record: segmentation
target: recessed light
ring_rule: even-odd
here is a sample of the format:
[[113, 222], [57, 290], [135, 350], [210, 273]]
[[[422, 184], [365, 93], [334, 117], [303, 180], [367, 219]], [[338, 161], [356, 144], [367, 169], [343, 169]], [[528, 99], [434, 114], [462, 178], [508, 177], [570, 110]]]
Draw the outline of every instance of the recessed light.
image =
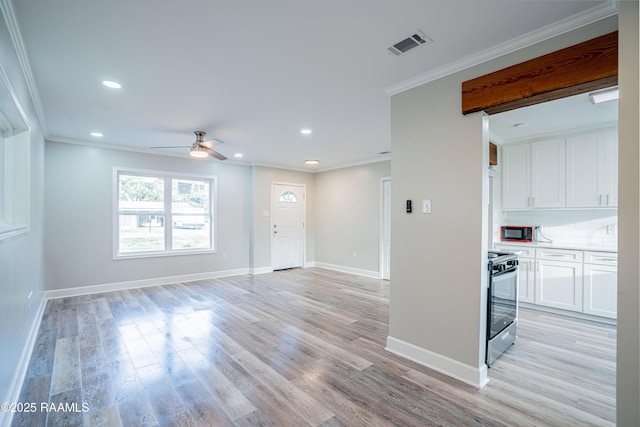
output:
[[319, 160], [315, 160], [311, 159], [309, 160], [305, 160], [304, 163], [308, 165], [316, 165], [320, 163]]
[[116, 82], [107, 80], [105, 80], [101, 83], [105, 86], [109, 88], [115, 89], [119, 89], [123, 86], [122, 85]]
[[236, 158], [242, 158], [243, 156], [243, 154], [241, 153], [235, 153], [234, 156]]
[[310, 129], [303, 129], [299, 132], [302, 134], [307, 135], [312, 133], [312, 130]]
[[90, 135], [94, 137], [103, 137], [104, 135], [102, 133], [98, 132], [91, 132]]

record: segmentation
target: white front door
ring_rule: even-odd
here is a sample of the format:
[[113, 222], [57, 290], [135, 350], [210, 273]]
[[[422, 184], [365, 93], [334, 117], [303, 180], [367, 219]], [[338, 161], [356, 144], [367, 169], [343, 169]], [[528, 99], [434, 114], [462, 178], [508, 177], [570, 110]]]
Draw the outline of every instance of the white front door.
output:
[[382, 179], [382, 215], [381, 222], [382, 226], [381, 235], [381, 264], [382, 278], [385, 280], [390, 280], [390, 257], [391, 235], [391, 179], [386, 177]]
[[304, 185], [286, 184], [272, 184], [272, 205], [273, 219], [271, 232], [272, 236], [272, 266], [274, 270], [304, 266], [305, 206], [305, 189]]

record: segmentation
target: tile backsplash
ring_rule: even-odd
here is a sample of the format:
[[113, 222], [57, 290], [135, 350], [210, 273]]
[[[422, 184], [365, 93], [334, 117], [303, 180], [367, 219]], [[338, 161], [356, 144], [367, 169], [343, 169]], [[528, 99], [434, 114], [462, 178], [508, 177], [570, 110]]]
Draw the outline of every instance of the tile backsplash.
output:
[[[617, 250], [618, 224], [617, 210], [605, 209], [607, 210], [580, 210], [536, 211], [502, 211], [502, 225], [540, 225], [542, 234], [547, 238], [553, 241], [553, 245], [581, 248], [587, 248], [611, 250]], [[538, 240], [544, 240], [542, 236], [538, 235]]]

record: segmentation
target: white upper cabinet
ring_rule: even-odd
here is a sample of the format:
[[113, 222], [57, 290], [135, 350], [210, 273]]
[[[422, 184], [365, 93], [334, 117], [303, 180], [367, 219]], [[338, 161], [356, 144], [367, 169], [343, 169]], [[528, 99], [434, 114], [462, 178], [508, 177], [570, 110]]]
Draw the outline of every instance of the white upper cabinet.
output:
[[537, 208], [556, 208], [565, 206], [565, 143], [564, 139], [554, 139], [552, 140], [537, 142], [532, 144], [532, 207]]
[[561, 138], [532, 143], [503, 146], [504, 171], [503, 188], [503, 209], [559, 208], [565, 206], [565, 140]]
[[617, 147], [617, 130], [611, 130], [603, 132], [569, 137], [566, 142], [567, 160], [567, 194], [566, 207], [617, 207], [617, 166], [618, 162]]
[[531, 144], [503, 146], [503, 209], [525, 209], [530, 207], [531, 197]]

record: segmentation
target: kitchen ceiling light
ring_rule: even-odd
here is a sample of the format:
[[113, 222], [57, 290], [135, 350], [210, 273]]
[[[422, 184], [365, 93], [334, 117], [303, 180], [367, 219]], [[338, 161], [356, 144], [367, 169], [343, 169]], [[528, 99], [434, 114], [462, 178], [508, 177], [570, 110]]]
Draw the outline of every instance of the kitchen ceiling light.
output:
[[235, 153], [234, 156], [236, 158], [242, 158], [243, 156], [243, 154], [241, 153]]
[[316, 165], [320, 163], [319, 160], [305, 160], [305, 162], [304, 163], [308, 165]]
[[596, 104], [604, 102], [611, 101], [619, 99], [619, 88], [614, 88], [612, 89], [607, 89], [602, 91], [591, 93], [589, 95], [590, 100], [592, 104]]
[[204, 158], [208, 157], [208, 154], [205, 148], [198, 146], [199, 147], [195, 147], [191, 148], [190, 153], [191, 156], [197, 158]]
[[115, 89], [119, 89], [123, 86], [122, 85], [116, 82], [107, 80], [105, 80], [101, 83], [105, 86], [109, 88]]
[[104, 135], [102, 133], [98, 132], [91, 132], [90, 135], [94, 137], [103, 137]]
[[312, 133], [312, 130], [310, 129], [303, 129], [299, 132], [301, 132], [301, 134], [303, 134], [307, 135]]

